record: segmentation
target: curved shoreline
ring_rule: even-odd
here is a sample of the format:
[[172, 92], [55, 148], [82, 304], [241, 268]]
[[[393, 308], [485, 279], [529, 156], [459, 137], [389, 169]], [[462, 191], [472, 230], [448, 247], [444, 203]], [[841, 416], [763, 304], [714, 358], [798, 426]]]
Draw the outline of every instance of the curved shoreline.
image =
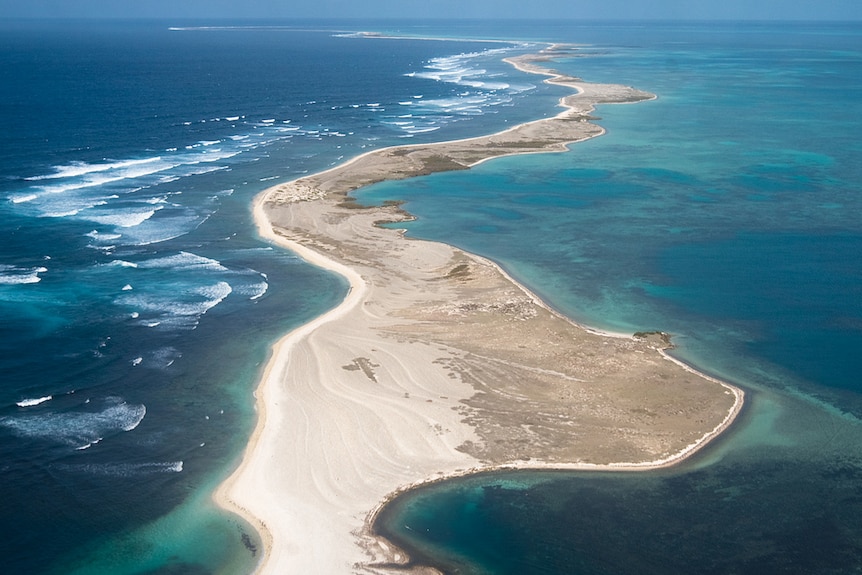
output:
[[[536, 65], [559, 55], [559, 46], [548, 51], [506, 60], [522, 71], [550, 76], [544, 81], [567, 86], [578, 93], [560, 99], [564, 110], [555, 117], [528, 122], [490, 136], [430, 144], [399, 146], [365, 153], [329, 170], [268, 189], [255, 200], [254, 215], [263, 237], [290, 249], [311, 263], [346, 277], [351, 289], [340, 306], [287, 334], [275, 346], [255, 395], [259, 418], [239, 468], [217, 489], [216, 502], [241, 515], [259, 529], [266, 548], [257, 572], [313, 571], [386, 572], [389, 565], [403, 572], [406, 557], [373, 534], [373, 518], [392, 496], [432, 481], [498, 469], [644, 470], [670, 466], [692, 455], [728, 427], [741, 409], [744, 393], [667, 355], [665, 334], [646, 334], [641, 338], [591, 331], [558, 314], [494, 263], [447, 245], [406, 238], [400, 232], [375, 225], [382, 221], [405, 221], [410, 217], [396, 206], [358, 207], [348, 193], [369, 183], [473, 166], [502, 155], [564, 151], [568, 144], [605, 133], [587, 120], [596, 103], [631, 103], [655, 97], [626, 87], [584, 83]], [[546, 421], [524, 423], [522, 434], [506, 420], [538, 406], [550, 413], [561, 401], [534, 394], [544, 385], [575, 398]], [[592, 365], [570, 365], [569, 356], [585, 349], [613, 353], [602, 373]], [[580, 438], [594, 433], [592, 448], [571, 450], [573, 420], [564, 418], [579, 409], [578, 418], [596, 420], [576, 430]], [[532, 334], [559, 330], [565, 353], [543, 349]], [[658, 412], [653, 419], [631, 416], [635, 408]], [[672, 404], [688, 414], [683, 418], [662, 411]], [[672, 400], [663, 383], [647, 383], [673, 377]], [[599, 403], [593, 413], [579, 404], [591, 398]], [[490, 348], [479, 340], [487, 334], [497, 338]], [[491, 444], [494, 437], [510, 442], [501, 449]], [[594, 384], [610, 381], [617, 387], [595, 389]], [[665, 364], [641, 357], [654, 352]], [[508, 385], [508, 379], [526, 380], [524, 386]], [[689, 426], [692, 416], [709, 422]], [[624, 425], [618, 436], [604, 437]]]

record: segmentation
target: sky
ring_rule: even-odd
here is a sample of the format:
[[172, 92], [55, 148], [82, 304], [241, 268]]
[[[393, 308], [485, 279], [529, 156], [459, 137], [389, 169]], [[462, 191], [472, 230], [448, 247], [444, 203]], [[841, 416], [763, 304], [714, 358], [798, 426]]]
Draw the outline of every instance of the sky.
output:
[[0, 0], [0, 18], [26, 17], [31, 18], [191, 18], [195, 19], [228, 18], [360, 18], [375, 19], [383, 17], [400, 18], [489, 18], [642, 19], [809, 20], [862, 20], [862, 0], [310, 0]]

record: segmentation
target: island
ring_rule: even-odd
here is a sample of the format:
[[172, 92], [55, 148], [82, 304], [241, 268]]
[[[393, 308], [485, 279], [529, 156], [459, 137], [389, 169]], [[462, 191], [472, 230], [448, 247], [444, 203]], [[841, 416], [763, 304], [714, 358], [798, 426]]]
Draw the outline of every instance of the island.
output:
[[612, 334], [581, 326], [552, 309], [493, 262], [449, 245], [407, 237], [397, 224], [413, 218], [398, 203], [366, 207], [350, 193], [377, 182], [467, 168], [504, 155], [564, 151], [572, 143], [601, 135], [604, 129], [590, 121], [596, 104], [635, 103], [655, 96], [626, 86], [590, 83], [549, 70], [543, 64], [569, 52], [572, 47], [553, 45], [538, 53], [508, 60], [522, 71], [549, 76], [545, 81], [571, 88], [558, 115], [522, 124], [492, 135], [456, 141], [385, 148], [366, 153], [332, 169], [272, 187], [258, 196], [253, 211], [262, 236], [347, 279], [349, 290], [341, 305], [290, 333], [275, 345], [256, 392], [258, 423], [238, 468], [219, 488], [215, 500], [244, 517], [259, 530], [265, 546], [258, 573], [409, 573], [407, 554], [374, 533], [375, 513], [395, 494], [434, 481], [486, 470], [524, 468], [644, 470], [671, 465], [693, 454], [728, 427], [742, 408], [742, 390], [702, 374], [667, 354], [672, 339], [665, 333]]

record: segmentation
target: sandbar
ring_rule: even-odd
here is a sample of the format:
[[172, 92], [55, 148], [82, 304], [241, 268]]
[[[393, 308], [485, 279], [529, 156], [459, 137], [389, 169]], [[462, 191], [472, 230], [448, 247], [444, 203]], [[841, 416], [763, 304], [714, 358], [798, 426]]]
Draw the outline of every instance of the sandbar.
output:
[[392, 147], [366, 153], [330, 170], [269, 188], [257, 198], [253, 211], [262, 236], [349, 280], [349, 294], [337, 308], [288, 334], [276, 344], [255, 394], [259, 420], [239, 467], [219, 488], [215, 500], [255, 524], [266, 544], [258, 573], [405, 573], [406, 554], [373, 533], [375, 511], [393, 494], [430, 481], [484, 470], [510, 468], [649, 469], [681, 462], [728, 427], [742, 406], [742, 390], [706, 376], [666, 355], [671, 340], [666, 333], [610, 334], [588, 329], [555, 312], [491, 261], [448, 245], [406, 237], [403, 231], [379, 223], [409, 221], [412, 216], [396, 205], [362, 206], [349, 193], [375, 182], [473, 166], [502, 155], [562, 151], [571, 143], [603, 134], [603, 129], [590, 121], [595, 104], [640, 102], [655, 96], [626, 86], [588, 83], [547, 69], [542, 65], [570, 49], [553, 45], [539, 53], [508, 60], [522, 71], [549, 76], [545, 81], [569, 87], [573, 93], [561, 98], [562, 113], [487, 136], [449, 142]]

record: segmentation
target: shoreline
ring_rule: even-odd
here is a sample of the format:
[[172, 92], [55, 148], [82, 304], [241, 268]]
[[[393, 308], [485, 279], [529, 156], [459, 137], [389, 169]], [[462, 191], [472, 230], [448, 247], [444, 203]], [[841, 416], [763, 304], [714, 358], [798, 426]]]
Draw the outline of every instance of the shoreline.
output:
[[[565, 151], [568, 144], [603, 134], [605, 130], [588, 122], [596, 103], [630, 103], [656, 97], [627, 87], [584, 83], [536, 65], [562, 54], [556, 46], [538, 53], [505, 60], [521, 71], [549, 76], [545, 81], [574, 89], [577, 93], [561, 98], [562, 112], [487, 136], [429, 144], [399, 146], [366, 152], [334, 168], [267, 189], [255, 199], [254, 216], [262, 237], [287, 248], [313, 264], [346, 277], [350, 287], [345, 299], [335, 308], [279, 339], [255, 392], [258, 420], [239, 467], [213, 494], [218, 505], [238, 513], [258, 529], [265, 548], [256, 572], [309, 571], [404, 572], [405, 555], [374, 535], [373, 519], [392, 497], [430, 482], [492, 470], [533, 469], [638, 471], [670, 466], [690, 457], [731, 425], [743, 404], [743, 391], [702, 373], [663, 352], [670, 345], [665, 334], [628, 335], [605, 333], [581, 326], [557, 312], [489, 260], [443, 244], [408, 238], [400, 231], [382, 228], [376, 224], [410, 219], [398, 206], [362, 207], [349, 197], [351, 191], [375, 182], [473, 166], [501, 155]], [[611, 353], [600, 372], [594, 365], [573, 364], [569, 356], [586, 348], [592, 353]], [[528, 349], [528, 344], [541, 347], [533, 335], [553, 330], [570, 349]], [[490, 349], [475, 338], [487, 333], [497, 338]], [[536, 422], [534, 407], [550, 412], [545, 421]], [[548, 387], [570, 403], [545, 396]], [[672, 403], [684, 416], [664, 413]], [[573, 434], [584, 444], [571, 451]], [[630, 414], [638, 409], [652, 412], [648, 417]], [[675, 386], [670, 391], [663, 380], [670, 376]], [[506, 419], [527, 417], [519, 426]], [[691, 424], [692, 418], [711, 419], [706, 423]], [[571, 421], [589, 420], [573, 430]], [[521, 403], [526, 413], [512, 415]], [[519, 387], [508, 380], [529, 380]]]

